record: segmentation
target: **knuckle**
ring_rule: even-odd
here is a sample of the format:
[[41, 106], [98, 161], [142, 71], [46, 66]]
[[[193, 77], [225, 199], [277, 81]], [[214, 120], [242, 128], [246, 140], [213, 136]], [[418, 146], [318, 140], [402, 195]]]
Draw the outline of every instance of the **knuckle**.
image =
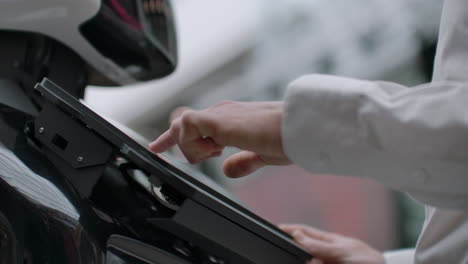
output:
[[185, 125], [190, 125], [194, 123], [194, 120], [196, 113], [194, 110], [187, 110], [183, 112], [181, 116], [181, 122]]
[[180, 133], [181, 130], [181, 126], [180, 121], [176, 120], [177, 121], [172, 122], [170, 127], [171, 135], [175, 138], [177, 138]]
[[196, 120], [197, 124], [196, 126], [200, 134], [203, 136], [209, 137], [216, 141], [217, 136], [219, 135], [218, 132], [223, 123], [223, 121], [213, 117], [214, 116], [206, 115], [199, 115]]
[[171, 115], [170, 113], [170, 119], [168, 120], [172, 121], [176, 119], [182, 115], [185, 111], [190, 110], [190, 108], [183, 106], [182, 107], [178, 107], [172, 111]]

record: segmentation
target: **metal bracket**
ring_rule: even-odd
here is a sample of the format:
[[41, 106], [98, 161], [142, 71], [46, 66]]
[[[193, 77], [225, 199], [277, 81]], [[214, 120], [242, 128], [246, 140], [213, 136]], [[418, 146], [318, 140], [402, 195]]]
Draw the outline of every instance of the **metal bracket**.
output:
[[48, 150], [49, 154], [56, 154], [52, 159], [58, 168], [62, 170], [64, 175], [73, 183], [82, 196], [86, 197], [90, 195], [93, 187], [101, 175], [106, 163], [108, 162], [113, 152], [112, 146], [104, 139], [92, 131], [92, 129], [70, 115], [64, 112], [56, 106], [47, 102], [34, 122], [34, 137]]
[[108, 143], [93, 132], [83, 124], [63, 112], [55, 106], [47, 103], [35, 121], [35, 129], [34, 136], [43, 144], [63, 158], [69, 165], [76, 169], [81, 168], [99, 165], [107, 162], [112, 152], [112, 147]]

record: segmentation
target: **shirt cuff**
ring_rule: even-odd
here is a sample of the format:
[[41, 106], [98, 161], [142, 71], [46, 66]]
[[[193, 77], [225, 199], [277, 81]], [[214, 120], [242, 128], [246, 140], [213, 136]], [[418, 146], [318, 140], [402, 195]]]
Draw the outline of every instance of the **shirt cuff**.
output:
[[410, 264], [414, 263], [414, 259], [415, 251], [414, 249], [402, 249], [404, 250], [389, 251], [384, 253], [384, 257], [386, 262], [386, 264]]
[[341, 149], [347, 149], [351, 146], [359, 146], [358, 142], [362, 133], [359, 120], [360, 103], [363, 97], [371, 91], [372, 82], [334, 76], [314, 74], [301, 77], [289, 85], [285, 99], [285, 108], [282, 126], [282, 139], [284, 151], [290, 160], [306, 169], [313, 169], [315, 173], [326, 173], [330, 160], [328, 151], [333, 147], [337, 152]]

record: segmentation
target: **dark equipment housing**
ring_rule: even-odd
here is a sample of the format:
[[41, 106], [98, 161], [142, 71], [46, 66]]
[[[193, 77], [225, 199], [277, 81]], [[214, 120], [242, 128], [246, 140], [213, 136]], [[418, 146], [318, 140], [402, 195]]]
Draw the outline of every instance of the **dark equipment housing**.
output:
[[[152, 153], [49, 80], [45, 79], [34, 90], [44, 103], [39, 113], [29, 114], [2, 106], [0, 121], [7, 125], [0, 130], [0, 135], [4, 135], [7, 127], [14, 131], [14, 140], [6, 139], [12, 143], [8, 148], [34, 172], [55, 185], [78, 212], [79, 218], [73, 219], [29, 201], [22, 201], [22, 217], [32, 218], [38, 227], [32, 230], [41, 230], [28, 241], [47, 241], [30, 254], [32, 259], [41, 259], [38, 263], [46, 259], [48, 263], [145, 264], [182, 264], [186, 263], [217, 264], [262, 264], [266, 263], [303, 264], [312, 257], [296, 245], [290, 237], [273, 225], [250, 212], [225, 194], [196, 171]], [[14, 233], [9, 222], [3, 221], [0, 213], [0, 233]], [[12, 208], [21, 206], [3, 204], [0, 209], [12, 222]], [[15, 193], [12, 187], [0, 180], [0, 188]], [[11, 250], [9, 259], [15, 259], [15, 250]], [[47, 252], [63, 252], [63, 254], [47, 254]], [[70, 247], [75, 249], [75, 255], [70, 253]], [[23, 255], [20, 247], [16, 252]], [[23, 196], [18, 192], [12, 196]]]

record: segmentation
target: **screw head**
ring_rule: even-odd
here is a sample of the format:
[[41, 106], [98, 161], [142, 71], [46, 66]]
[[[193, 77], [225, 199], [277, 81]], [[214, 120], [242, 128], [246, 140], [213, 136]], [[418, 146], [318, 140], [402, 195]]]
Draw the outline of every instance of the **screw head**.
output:
[[78, 163], [83, 163], [84, 159], [83, 157], [79, 156], [80, 157], [76, 157], [78, 158], [76, 159]]
[[38, 130], [39, 135], [40, 134], [44, 134], [45, 132], [45, 128], [44, 127], [40, 127]]

